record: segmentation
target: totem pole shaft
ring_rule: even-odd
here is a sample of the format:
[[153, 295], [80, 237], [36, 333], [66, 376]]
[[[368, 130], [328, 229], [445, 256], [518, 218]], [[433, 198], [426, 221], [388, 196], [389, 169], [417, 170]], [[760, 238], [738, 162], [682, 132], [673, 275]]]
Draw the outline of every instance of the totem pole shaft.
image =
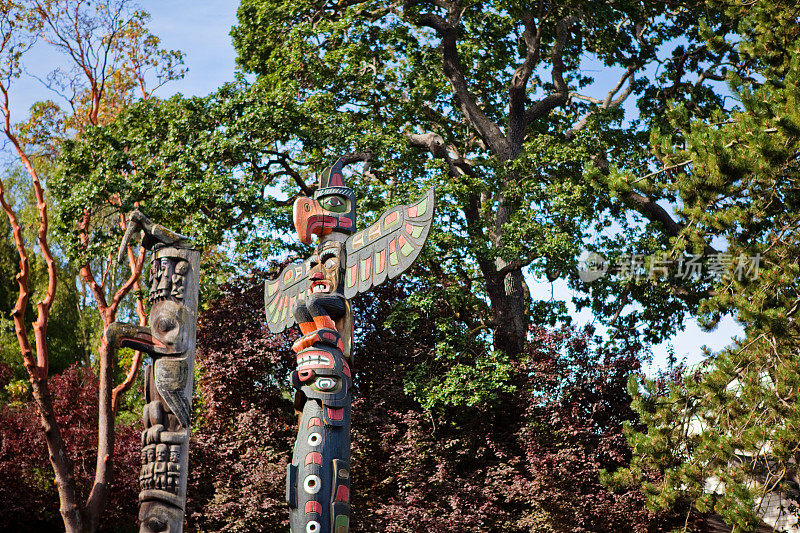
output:
[[298, 433], [291, 464], [287, 466], [287, 499], [291, 516], [291, 532], [296, 533], [317, 533], [322, 532], [347, 533], [349, 527], [350, 507], [350, 423], [352, 376], [349, 363], [345, 355], [341, 332], [350, 322], [350, 304], [343, 296], [335, 294], [314, 293], [294, 305], [293, 314], [305, 335], [293, 345], [293, 349], [297, 355], [298, 366], [291, 376], [296, 391], [295, 408], [300, 413]]
[[307, 261], [287, 265], [276, 279], [265, 284], [265, 301], [267, 324], [272, 332], [277, 333], [297, 323], [303, 336], [293, 345], [298, 365], [291, 378], [295, 390], [295, 410], [300, 413], [298, 435], [291, 462], [287, 467], [286, 501], [290, 506], [291, 533], [348, 533], [350, 520], [350, 423], [352, 392], [351, 351], [353, 326], [349, 298], [395, 277], [410, 267], [425, 243], [433, 220], [434, 198], [433, 189], [413, 204], [396, 206], [387, 211], [368, 229], [356, 232], [356, 196], [342, 175], [343, 158], [322, 174], [319, 187], [312, 198], [299, 197], [293, 207], [294, 224], [301, 242], [310, 245], [313, 234], [320, 238], [313, 254]]
[[[153, 251], [150, 266], [150, 288], [148, 300], [151, 305], [148, 327], [116, 322], [107, 328], [106, 337], [112, 349], [127, 347], [142, 351], [151, 356], [152, 364], [145, 367], [145, 404], [143, 415], [139, 508], [140, 533], [183, 532], [188, 475], [188, 460], [199, 288], [200, 252], [186, 246], [186, 238], [151, 222], [136, 210], [130, 220], [144, 230], [143, 245]], [[124, 249], [133, 231], [128, 231], [122, 245]]]
[[156, 251], [151, 262], [151, 286], [150, 297], [152, 304], [150, 323], [153, 330], [163, 329], [154, 338], [172, 333], [183, 336], [183, 349], [173, 353], [151, 353], [153, 364], [145, 368], [145, 406], [143, 411], [142, 456], [142, 469], [140, 473], [140, 533], [165, 531], [180, 532], [183, 528], [188, 472], [188, 460], [193, 383], [199, 284], [199, 250], [166, 247]]
[[[340, 426], [331, 426], [323, 423], [323, 409], [318, 401], [307, 401], [302, 412], [301, 422], [291, 464], [287, 473], [287, 482], [288, 490], [294, 492], [286, 495], [290, 506], [292, 532], [312, 532], [331, 531], [332, 526], [335, 533], [344, 533], [348, 532], [350, 509], [349, 499], [350, 421], [350, 405], [343, 409], [344, 423]], [[317, 514], [316, 520], [308, 520], [310, 513]], [[329, 506], [329, 510], [323, 511], [323, 505]]]

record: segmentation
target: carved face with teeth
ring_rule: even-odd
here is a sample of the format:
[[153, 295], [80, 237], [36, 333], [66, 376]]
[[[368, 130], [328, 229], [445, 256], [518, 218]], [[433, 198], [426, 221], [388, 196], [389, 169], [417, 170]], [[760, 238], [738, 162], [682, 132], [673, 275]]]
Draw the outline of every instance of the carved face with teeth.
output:
[[309, 271], [309, 276], [310, 284], [309, 289], [312, 294], [329, 294], [342, 291], [341, 281], [343, 280], [341, 260], [342, 260], [342, 244], [335, 241], [327, 241], [320, 244], [311, 260], [311, 267]]
[[316, 369], [326, 369], [333, 368], [334, 366], [332, 359], [327, 352], [319, 350], [313, 350], [308, 352], [304, 352], [298, 356], [298, 371], [304, 376], [312, 377], [314, 373], [309, 371]]

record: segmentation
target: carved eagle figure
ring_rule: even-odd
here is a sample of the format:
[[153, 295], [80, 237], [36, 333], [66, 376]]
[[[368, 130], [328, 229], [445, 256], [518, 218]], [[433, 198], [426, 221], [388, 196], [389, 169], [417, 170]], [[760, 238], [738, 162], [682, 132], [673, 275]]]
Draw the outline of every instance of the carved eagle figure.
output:
[[[301, 197], [294, 203], [294, 223], [301, 243], [310, 244], [312, 235], [317, 235], [321, 241], [332, 240], [344, 241], [345, 257], [342, 288], [344, 297], [348, 299], [397, 276], [409, 268], [419, 254], [427, 238], [432, 224], [435, 204], [434, 189], [429, 189], [423, 197], [412, 203], [393, 207], [383, 213], [375, 223], [362, 231], [355, 231], [356, 198], [353, 190], [346, 186], [342, 171], [345, 161], [341, 158], [320, 176], [320, 185], [313, 198]], [[268, 327], [274, 333], [280, 332], [296, 323], [292, 311], [295, 302], [310, 294], [309, 272], [312, 266], [313, 257], [287, 265], [276, 279], [265, 283], [265, 302]]]

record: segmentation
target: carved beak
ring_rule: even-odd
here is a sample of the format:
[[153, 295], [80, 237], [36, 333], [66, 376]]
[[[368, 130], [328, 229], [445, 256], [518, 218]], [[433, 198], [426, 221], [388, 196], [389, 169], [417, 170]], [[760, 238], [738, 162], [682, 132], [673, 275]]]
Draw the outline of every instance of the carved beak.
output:
[[300, 241], [304, 244], [311, 244], [311, 235], [315, 234], [319, 235], [319, 231], [321, 228], [317, 222], [322, 214], [320, 206], [314, 199], [307, 197], [300, 197], [294, 202], [293, 209], [293, 215], [294, 225]]
[[161, 343], [150, 334], [143, 334], [132, 337], [124, 337], [119, 340], [120, 347], [125, 347], [151, 354], [164, 354], [169, 353], [168, 347]]
[[130, 214], [132, 215], [129, 218], [126, 231], [123, 237], [118, 254], [118, 263], [122, 264], [124, 260], [127, 247], [132, 238], [134, 233], [142, 228], [140, 219], [144, 216], [137, 210]]
[[352, 228], [352, 219], [345, 216], [334, 215], [324, 210], [316, 200], [306, 197], [299, 197], [295, 202], [293, 208], [293, 214], [294, 224], [300, 241], [305, 244], [311, 244], [311, 235], [316, 235], [321, 238], [326, 235], [330, 234], [335, 228]]
[[116, 348], [123, 347], [131, 348], [137, 350], [150, 354], [162, 354], [170, 352], [169, 348], [154, 337], [151, 332], [150, 328], [123, 323], [115, 322], [106, 329], [105, 334], [108, 344]]

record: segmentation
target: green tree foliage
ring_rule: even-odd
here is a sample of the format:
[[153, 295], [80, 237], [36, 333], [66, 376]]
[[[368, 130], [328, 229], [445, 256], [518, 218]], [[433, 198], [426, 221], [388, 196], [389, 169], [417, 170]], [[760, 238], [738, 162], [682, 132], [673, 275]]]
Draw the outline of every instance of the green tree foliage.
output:
[[[435, 295], [453, 300], [455, 324], [449, 329], [448, 346], [486, 340], [485, 331], [496, 348], [511, 356], [521, 349], [529, 323], [563, 317], [561, 306], [533, 306], [521, 270], [551, 279], [574, 271], [574, 256], [591, 240], [614, 256], [626, 251], [650, 251], [664, 245], [672, 219], [654, 204], [659, 198], [622, 190], [607, 173], [610, 161], [619, 168], [639, 167], [648, 161], [639, 131], [624, 124], [621, 105], [631, 94], [648, 96], [656, 90], [640, 73], [660, 55], [670, 55], [673, 37], [697, 38], [691, 20], [703, 6], [666, 12], [662, 2], [643, 2], [530, 4], [515, 2], [358, 2], [342, 6], [249, 0], [240, 6], [240, 25], [232, 32], [242, 68], [258, 76], [249, 90], [260, 93], [265, 122], [279, 147], [290, 146], [294, 159], [315, 160], [332, 151], [370, 154], [370, 166], [358, 185], [368, 199], [402, 197], [433, 182], [441, 196], [440, 231], [433, 236], [429, 257], [441, 258], [431, 273], [461, 289]], [[598, 284], [594, 295], [596, 312], [610, 318], [626, 298], [644, 303], [661, 302], [660, 313], [628, 311], [621, 323], [634, 326], [644, 317], [654, 339], [674, 328], [689, 305], [666, 290], [647, 285], [623, 287]], [[598, 87], [586, 73], [585, 57], [613, 75]], [[610, 224], [622, 225], [622, 239], [608, 239], [600, 234]], [[472, 299], [452, 298], [457, 293], [473, 294]]]
[[[737, 104], [730, 113], [718, 108], [700, 116], [684, 103], [674, 102], [667, 117], [668, 123], [653, 138], [666, 166], [678, 167], [658, 185], [676, 191], [681, 200], [681, 215], [691, 222], [672, 246], [677, 253], [699, 251], [708, 241], [723, 242], [726, 255], [735, 263], [738, 256], [760, 257], [757, 271], [734, 272], [718, 281], [698, 310], [708, 325], [714, 325], [722, 314], [733, 313], [745, 327], [745, 337], [664, 388], [648, 382], [641, 392], [632, 382], [636, 408], [649, 428], [645, 433], [629, 433], [637, 458], [629, 471], [619, 476], [630, 481], [652, 467], [666, 473], [665, 484], [647, 485], [652, 505], [664, 508], [685, 497], [701, 510], [717, 512], [737, 531], [752, 531], [760, 522], [756, 512], [772, 491], [796, 495], [800, 454], [800, 423], [798, 347], [800, 335], [796, 317], [800, 304], [798, 239], [800, 219], [800, 84], [800, 28], [797, 24], [798, 9], [794, 2], [749, 2], [711, 1], [709, 5], [737, 22], [730, 35], [714, 33], [700, 21], [707, 48], [734, 57], [741, 68], [730, 69], [725, 78]], [[790, 500], [784, 502], [784, 512], [797, 508]]]
[[[68, 256], [80, 262], [92, 257], [105, 257], [117, 247], [121, 234], [119, 227], [101, 226], [91, 234], [87, 245], [82, 242], [79, 229], [83, 213], [88, 210], [101, 218], [128, 212], [137, 205], [151, 218], [168, 227], [180, 228], [181, 232], [192, 237], [194, 245], [208, 250], [203, 259], [205, 299], [214, 293], [214, 285], [222, 281], [214, 275], [223, 258], [214, 254], [215, 247], [226, 241], [226, 237], [241, 235], [240, 241], [249, 242], [258, 231], [256, 222], [263, 222], [264, 183], [241, 172], [237, 165], [249, 155], [245, 139], [232, 138], [237, 134], [228, 129], [227, 106], [220, 106], [214, 97], [187, 99], [177, 96], [165, 101], [148, 100], [127, 108], [111, 123], [103, 127], [89, 127], [79, 139], [64, 141], [59, 174], [51, 181], [52, 193], [60, 199], [56, 229]], [[109, 197], [117, 198], [117, 203], [109, 203]]]
[[[643, 148], [647, 133], [623, 120], [622, 103], [639, 95], [647, 119], [662, 111], [666, 102], [659, 85], [643, 77], [643, 70], [658, 60], [667, 71], [679, 64], [670, 97], [692, 100], [699, 109], [720, 99], [701, 84], [687, 85], [685, 78], [703, 71], [711, 60], [725, 57], [706, 51], [686, 61], [676, 37], [693, 44], [701, 38], [696, 22], [704, 7], [694, 4], [665, 12], [663, 2], [524, 4], [516, 2], [408, 2], [404, 4], [365, 1], [331, 5], [314, 2], [267, 2], [247, 0], [240, 5], [240, 23], [232, 33], [244, 75], [207, 98], [143, 103], [123, 115], [121, 122], [67, 146], [59, 197], [69, 211], [61, 230], [73, 233], [77, 210], [102, 203], [106, 188], [120, 194], [125, 209], [138, 202], [155, 216], [180, 219], [206, 243], [239, 242], [244, 257], [281, 254], [291, 198], [314, 189], [314, 175], [342, 153], [350, 163], [364, 162], [361, 173], [351, 178], [360, 199], [361, 220], [368, 222], [384, 208], [435, 184], [439, 197], [439, 230], [432, 235], [422, 268], [432, 280], [430, 300], [447, 299], [453, 312], [441, 326], [441, 353], [472, 367], [469, 345], [490, 343], [510, 357], [522, 350], [529, 323], [564, 319], [563, 304], [533, 303], [522, 270], [550, 279], [574, 273], [574, 257], [588, 243], [609, 255], [665, 249], [682, 225], [657, 203], [666, 193], [634, 187], [616, 169], [646, 168], [653, 159]], [[586, 287], [575, 280], [574, 291], [601, 316], [630, 333], [640, 326], [652, 341], [674, 330], [703, 294], [702, 287], [673, 287], [608, 279], [594, 285], [590, 299]], [[586, 58], [613, 76], [596, 85], [587, 73]], [[730, 23], [724, 16], [714, 16], [713, 28]], [[612, 238], [605, 229], [613, 225], [620, 228]]]

